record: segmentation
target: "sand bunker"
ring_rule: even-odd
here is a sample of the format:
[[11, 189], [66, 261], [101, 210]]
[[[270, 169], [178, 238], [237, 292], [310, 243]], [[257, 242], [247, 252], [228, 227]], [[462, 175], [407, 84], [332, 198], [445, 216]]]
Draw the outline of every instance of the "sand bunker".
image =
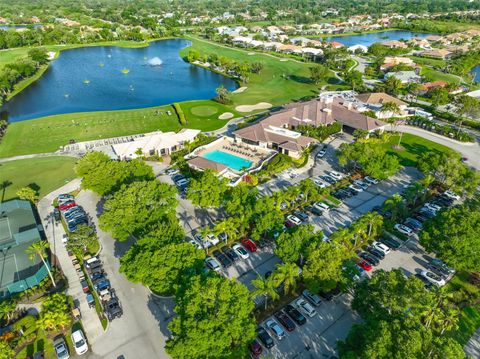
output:
[[250, 112], [256, 110], [263, 109], [267, 109], [272, 107], [272, 104], [264, 102], [261, 102], [254, 105], [241, 105], [236, 107], [236, 110], [240, 112]]
[[233, 93], [240, 93], [244, 92], [247, 88], [248, 87], [241, 87], [232, 92]]
[[222, 120], [229, 119], [233, 118], [234, 116], [234, 114], [229, 112], [224, 112], [226, 113], [222, 113], [218, 118]]
[[280, 59], [281, 62], [285, 62], [290, 60], [289, 59]]
[[255, 55], [255, 52], [249, 52], [248, 55]]

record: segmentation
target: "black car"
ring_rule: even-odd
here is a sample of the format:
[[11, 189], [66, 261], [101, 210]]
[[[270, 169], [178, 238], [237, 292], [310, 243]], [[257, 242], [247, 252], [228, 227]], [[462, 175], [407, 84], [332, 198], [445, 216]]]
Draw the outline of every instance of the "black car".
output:
[[223, 247], [221, 249], [226, 256], [233, 262], [237, 261], [239, 258], [238, 254], [231, 248], [229, 247]]
[[292, 318], [295, 323], [299, 325], [303, 325], [306, 323], [306, 319], [296, 308], [289, 304], [290, 305], [286, 305], [284, 309], [285, 313]]
[[61, 217], [61, 214], [59, 209], [58, 208], [54, 208], [53, 214], [54, 216], [55, 221], [60, 221]]
[[331, 301], [333, 298], [333, 296], [331, 292], [327, 292], [321, 291], [317, 294], [324, 300], [327, 301]]
[[434, 287], [433, 283], [430, 282], [424, 277], [418, 273], [416, 273], [415, 276], [417, 278], [423, 282], [425, 286], [426, 289], [430, 289], [434, 288]]
[[357, 196], [357, 192], [356, 191], [352, 189], [347, 187], [348, 188], [343, 188], [343, 190], [347, 192], [350, 196], [351, 197], [355, 196], [356, 194]]
[[383, 243], [393, 250], [398, 250], [398, 249], [401, 245], [401, 243], [391, 238], [381, 238], [380, 241], [381, 242]]
[[453, 199], [447, 197], [442, 195], [442, 196], [437, 197], [432, 200], [433, 203], [442, 206], [448, 207], [453, 205], [454, 201]]
[[295, 213], [294, 211], [294, 215], [299, 218], [302, 222], [308, 221], [309, 217], [305, 212], [300, 211], [296, 211]]
[[333, 185], [334, 184], [337, 182], [331, 177], [327, 175], [322, 175], [324, 176], [320, 176], [321, 179], [326, 182]]
[[287, 331], [290, 332], [294, 331], [296, 326], [295, 325], [293, 321], [284, 313], [281, 311], [280, 311], [276, 313], [275, 312], [274, 316]]
[[359, 258], [360, 257], [365, 260], [369, 263], [374, 266], [377, 266], [380, 262], [378, 258], [373, 255], [366, 252], [363, 252], [359, 254]]
[[344, 200], [351, 197], [350, 194], [342, 190], [341, 190], [334, 192], [332, 195], [336, 198], [340, 200]]
[[95, 271], [90, 274], [90, 279], [91, 277], [92, 282], [94, 282], [104, 277], [103, 271], [100, 267], [99, 270]]
[[262, 326], [258, 326], [257, 328], [258, 338], [267, 349], [268, 349], [272, 348], [275, 344], [272, 338], [268, 333]]
[[374, 256], [378, 258], [383, 260], [385, 258], [385, 254], [383, 252], [376, 249], [372, 247], [367, 247], [367, 251]]
[[424, 223], [427, 219], [428, 221], [428, 218], [424, 216], [419, 213], [415, 214], [413, 214], [412, 217], [421, 223]]
[[446, 279], [450, 276], [450, 272], [446, 268], [439, 266], [436, 265], [432, 263], [428, 263], [425, 267], [438, 276], [444, 279]]
[[320, 216], [324, 213], [321, 210], [315, 207], [311, 206], [306, 206], [304, 209], [317, 216]]
[[231, 266], [232, 264], [232, 262], [225, 254], [218, 250], [214, 250], [212, 254], [220, 263], [223, 267], [227, 268]]
[[269, 246], [269, 242], [265, 239], [258, 239], [260, 240], [256, 240], [255, 243], [257, 247], [257, 248], [261, 249], [265, 248]]

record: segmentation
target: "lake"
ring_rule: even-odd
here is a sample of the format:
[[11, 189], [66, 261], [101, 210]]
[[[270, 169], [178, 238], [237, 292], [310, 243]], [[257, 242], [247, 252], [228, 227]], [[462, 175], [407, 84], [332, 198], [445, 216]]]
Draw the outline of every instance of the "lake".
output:
[[471, 71], [472, 74], [473, 72], [474, 77], [474, 81], [478, 83], [479, 81], [480, 83], [480, 65], [478, 65], [474, 67]]
[[102, 46], [88, 47], [62, 51], [57, 59], [53, 61], [41, 78], [5, 104], [2, 110], [7, 111], [9, 122], [16, 122], [50, 115], [77, 112], [130, 109], [156, 106], [189, 100], [213, 98], [216, 94], [215, 89], [221, 85], [233, 91], [238, 86], [234, 80], [208, 70], [187, 63], [180, 58], [179, 51], [190, 44], [188, 40], [175, 39], [152, 42], [147, 48], [126, 48]]
[[388, 30], [390, 31], [385, 31], [373, 33], [358, 34], [345, 36], [332, 36], [325, 39], [328, 41], [335, 41], [339, 42], [348, 47], [355, 45], [363, 45], [368, 47], [374, 43], [381, 42], [379, 43], [394, 40], [400, 40], [402, 39], [407, 40], [416, 37], [425, 38], [433, 34], [428, 33], [415, 33], [410, 31], [396, 30]]
[[40, 24], [36, 24], [32, 25], [0, 25], [0, 30], [9, 30], [16, 29], [14, 30], [24, 29], [32, 27], [35, 29], [41, 28], [44, 27]]

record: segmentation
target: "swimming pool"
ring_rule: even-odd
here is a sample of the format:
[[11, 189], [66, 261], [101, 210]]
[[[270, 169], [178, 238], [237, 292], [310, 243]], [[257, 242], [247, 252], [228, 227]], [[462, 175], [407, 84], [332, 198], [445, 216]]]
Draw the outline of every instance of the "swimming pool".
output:
[[201, 155], [207, 159], [224, 165], [234, 170], [239, 171], [243, 169], [250, 168], [253, 162], [249, 160], [224, 152], [220, 150], [214, 150]]

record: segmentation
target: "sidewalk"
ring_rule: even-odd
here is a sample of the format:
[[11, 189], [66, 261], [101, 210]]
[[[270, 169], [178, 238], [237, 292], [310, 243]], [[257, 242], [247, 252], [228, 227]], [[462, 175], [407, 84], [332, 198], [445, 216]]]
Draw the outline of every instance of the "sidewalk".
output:
[[67, 193], [79, 188], [81, 182], [80, 179], [75, 179], [62, 187], [52, 192], [40, 200], [37, 207], [39, 215], [41, 219], [45, 233], [50, 245], [50, 249], [55, 253], [61, 268], [69, 283], [67, 294], [72, 296], [75, 302], [79, 304], [82, 317], [82, 323], [88, 339], [91, 340], [99, 336], [104, 332], [99, 318], [94, 308], [89, 308], [86, 300], [86, 296], [82, 289], [79, 278], [73, 264], [68, 255], [65, 247], [62, 243], [61, 239], [65, 232], [63, 226], [54, 224], [51, 218], [51, 212], [53, 211], [52, 202], [60, 193]]

